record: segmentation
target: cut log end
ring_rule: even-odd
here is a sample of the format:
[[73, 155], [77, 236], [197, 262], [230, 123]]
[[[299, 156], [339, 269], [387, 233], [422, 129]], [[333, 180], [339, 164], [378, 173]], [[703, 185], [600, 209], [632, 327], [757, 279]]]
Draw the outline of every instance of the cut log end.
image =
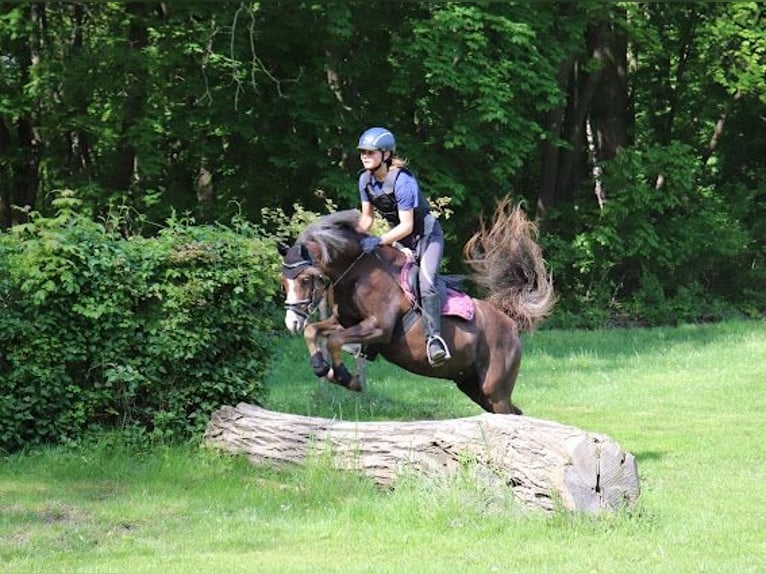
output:
[[530, 417], [486, 414], [466, 418], [430, 421], [364, 422], [349, 422], [275, 412], [242, 402], [236, 407], [224, 406], [212, 415], [205, 437], [206, 443], [229, 452], [246, 454], [253, 462], [302, 464], [311, 454], [329, 454], [336, 468], [361, 471], [381, 485], [392, 487], [403, 472], [435, 476], [449, 475], [459, 470], [466, 460], [474, 461], [478, 468], [477, 480], [489, 480], [494, 488], [510, 488], [519, 503], [549, 511], [559, 508], [589, 512], [612, 511], [633, 505], [639, 496], [639, 481], [635, 458], [606, 435], [590, 433], [573, 427]]

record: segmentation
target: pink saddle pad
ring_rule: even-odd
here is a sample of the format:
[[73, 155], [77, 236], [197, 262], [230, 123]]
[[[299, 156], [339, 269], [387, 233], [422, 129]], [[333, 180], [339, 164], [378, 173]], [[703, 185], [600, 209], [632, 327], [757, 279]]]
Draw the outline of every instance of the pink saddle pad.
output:
[[[441, 311], [442, 315], [455, 316], [469, 321], [473, 319], [475, 311], [474, 302], [470, 296], [447, 286], [445, 299], [443, 302]], [[408, 260], [406, 264], [402, 267], [399, 278], [399, 283], [411, 304], [415, 305], [415, 297], [409, 285], [408, 280], [409, 272], [412, 265], [412, 260]]]

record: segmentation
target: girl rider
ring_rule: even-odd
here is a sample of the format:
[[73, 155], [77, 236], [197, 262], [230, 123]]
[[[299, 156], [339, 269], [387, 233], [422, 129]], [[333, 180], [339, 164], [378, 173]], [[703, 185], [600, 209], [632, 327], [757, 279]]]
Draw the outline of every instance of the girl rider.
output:
[[367, 253], [372, 253], [380, 244], [389, 245], [398, 242], [412, 251], [419, 266], [419, 288], [426, 340], [428, 360], [432, 366], [438, 366], [450, 358], [450, 352], [441, 334], [441, 299], [436, 283], [436, 278], [443, 252], [444, 238], [440, 225], [431, 213], [428, 201], [420, 191], [416, 178], [406, 169], [407, 161], [395, 156], [395, 137], [389, 130], [381, 127], [371, 127], [362, 134], [357, 145], [364, 168], [359, 177], [359, 188], [362, 214], [357, 229], [361, 233], [367, 233], [374, 221], [374, 208], [389, 222], [389, 230], [381, 235], [364, 237], [361, 242], [362, 249]]

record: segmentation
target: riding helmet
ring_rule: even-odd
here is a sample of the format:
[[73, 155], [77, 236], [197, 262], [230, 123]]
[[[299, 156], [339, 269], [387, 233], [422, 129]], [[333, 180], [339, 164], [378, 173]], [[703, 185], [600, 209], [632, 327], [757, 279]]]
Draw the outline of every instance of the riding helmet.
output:
[[359, 140], [357, 148], [361, 150], [372, 150], [389, 151], [394, 152], [396, 147], [394, 135], [387, 129], [380, 127], [372, 127], [363, 132]]

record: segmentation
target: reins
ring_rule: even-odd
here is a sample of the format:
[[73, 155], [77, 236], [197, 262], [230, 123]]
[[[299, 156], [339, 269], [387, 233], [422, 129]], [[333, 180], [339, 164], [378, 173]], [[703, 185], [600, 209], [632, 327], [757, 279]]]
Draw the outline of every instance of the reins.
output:
[[340, 282], [351, 270], [361, 258], [366, 254], [363, 250], [350, 265], [346, 269], [331, 285], [332, 288], [336, 287]]
[[[367, 253], [363, 250], [356, 258], [336, 280], [332, 283], [331, 287], [335, 287], [350, 271], [359, 260]], [[389, 269], [390, 263], [382, 259], [379, 254], [375, 251], [374, 251], [368, 255], [370, 255], [376, 258], [383, 268], [386, 271], [390, 274], [395, 278], [394, 273]]]

